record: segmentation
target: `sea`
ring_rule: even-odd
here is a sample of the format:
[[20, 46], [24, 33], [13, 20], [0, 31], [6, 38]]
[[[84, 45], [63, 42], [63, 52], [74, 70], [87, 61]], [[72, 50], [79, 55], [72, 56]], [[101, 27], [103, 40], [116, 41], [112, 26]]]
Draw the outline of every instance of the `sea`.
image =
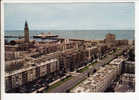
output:
[[[59, 35], [59, 37], [64, 38], [68, 38], [66, 39], [70, 38], [77, 39], [92, 40], [103, 40], [105, 38], [106, 34], [110, 33], [115, 34], [116, 38], [116, 39], [120, 39], [135, 40], [135, 30], [31, 30], [29, 31], [30, 35], [30, 38], [33, 39], [32, 36], [40, 34], [42, 32], [46, 33], [50, 32], [54, 35]], [[5, 36], [23, 36], [24, 34], [24, 30], [7, 30], [9, 31], [5, 31]], [[7, 41], [9, 41], [17, 39], [18, 38], [6, 38]], [[35, 40], [39, 40], [41, 39], [37, 39]]]

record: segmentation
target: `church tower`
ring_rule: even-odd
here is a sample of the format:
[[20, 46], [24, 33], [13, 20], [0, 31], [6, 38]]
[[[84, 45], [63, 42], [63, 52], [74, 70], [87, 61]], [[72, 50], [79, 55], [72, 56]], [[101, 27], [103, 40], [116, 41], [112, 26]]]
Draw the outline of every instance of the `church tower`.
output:
[[27, 21], [25, 21], [24, 34], [24, 41], [25, 43], [29, 43], [29, 30], [28, 26]]

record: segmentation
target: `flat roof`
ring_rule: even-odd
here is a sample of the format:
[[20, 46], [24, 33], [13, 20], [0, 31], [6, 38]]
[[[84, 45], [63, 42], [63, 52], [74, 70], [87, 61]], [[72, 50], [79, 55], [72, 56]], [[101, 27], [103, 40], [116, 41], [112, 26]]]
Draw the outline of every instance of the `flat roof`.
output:
[[73, 92], [90, 92], [94, 90], [96, 88], [102, 85], [107, 78], [110, 74], [111, 73], [116, 70], [117, 67], [113, 66], [112, 68], [112, 65], [108, 65], [105, 67], [103, 67], [99, 70], [93, 75], [92, 75], [84, 81], [81, 83], [76, 87], [72, 90], [70, 91]]
[[114, 60], [109, 63], [111, 64], [119, 64], [125, 60], [126, 59], [119, 57], [121, 58], [114, 59]]
[[9, 72], [5, 72], [5, 77], [6, 77], [19, 73], [29, 70], [30, 70], [37, 67], [48, 64], [49, 63], [51, 63], [57, 61], [57, 59], [53, 59], [43, 62], [39, 63], [35, 63], [35, 66], [32, 66], [33, 65], [29, 64], [31, 66], [28, 67], [24, 67], [18, 70], [16, 70]]

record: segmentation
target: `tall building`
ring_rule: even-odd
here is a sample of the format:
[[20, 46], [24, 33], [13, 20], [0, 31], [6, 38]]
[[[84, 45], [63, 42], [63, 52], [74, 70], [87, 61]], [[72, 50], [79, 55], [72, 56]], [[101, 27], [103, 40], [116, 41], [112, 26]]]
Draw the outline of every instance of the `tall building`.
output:
[[106, 41], [111, 42], [115, 41], [115, 35], [110, 33], [109, 32], [106, 36]]
[[25, 22], [24, 35], [24, 41], [25, 43], [29, 43], [29, 30], [28, 25], [26, 20]]
[[105, 42], [109, 48], [110, 46], [110, 48], [116, 45], [116, 38], [114, 34], [108, 33], [105, 38], [104, 40], [104, 44]]

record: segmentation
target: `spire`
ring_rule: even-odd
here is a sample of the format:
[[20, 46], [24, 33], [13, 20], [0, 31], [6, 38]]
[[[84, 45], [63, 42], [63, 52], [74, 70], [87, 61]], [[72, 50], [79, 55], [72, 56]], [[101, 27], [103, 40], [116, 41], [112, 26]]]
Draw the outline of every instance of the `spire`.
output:
[[25, 26], [27, 29], [28, 26], [27, 21], [25, 21]]
[[29, 43], [29, 30], [28, 26], [27, 21], [25, 21], [24, 34], [24, 42]]

